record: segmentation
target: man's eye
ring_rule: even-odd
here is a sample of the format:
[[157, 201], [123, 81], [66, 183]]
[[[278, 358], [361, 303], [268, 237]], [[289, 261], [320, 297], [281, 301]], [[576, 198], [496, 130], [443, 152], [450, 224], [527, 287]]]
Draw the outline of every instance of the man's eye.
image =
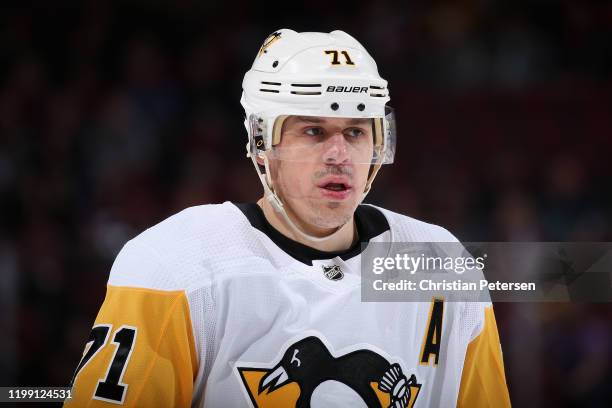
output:
[[351, 128], [346, 130], [346, 134], [353, 138], [358, 138], [364, 135], [365, 133], [362, 129], [356, 128]]
[[323, 134], [323, 132], [321, 128], [309, 128], [304, 131], [307, 135], [314, 136], [319, 136]]

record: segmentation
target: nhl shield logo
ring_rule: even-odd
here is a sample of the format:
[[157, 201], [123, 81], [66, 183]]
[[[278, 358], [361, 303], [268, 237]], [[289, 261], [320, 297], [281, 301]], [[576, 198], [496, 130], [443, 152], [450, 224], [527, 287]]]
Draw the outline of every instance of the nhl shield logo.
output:
[[330, 280], [335, 281], [341, 280], [343, 278], [344, 274], [341, 269], [338, 265], [326, 266], [322, 265], [324, 276]]

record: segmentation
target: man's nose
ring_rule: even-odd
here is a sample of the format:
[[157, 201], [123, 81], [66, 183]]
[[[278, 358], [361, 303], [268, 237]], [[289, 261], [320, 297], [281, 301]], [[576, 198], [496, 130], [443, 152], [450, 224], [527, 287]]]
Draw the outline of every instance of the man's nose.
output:
[[324, 152], [323, 159], [326, 164], [337, 164], [344, 163], [348, 162], [350, 158], [349, 149], [347, 142], [344, 136], [341, 132], [336, 132], [325, 141], [324, 148]]

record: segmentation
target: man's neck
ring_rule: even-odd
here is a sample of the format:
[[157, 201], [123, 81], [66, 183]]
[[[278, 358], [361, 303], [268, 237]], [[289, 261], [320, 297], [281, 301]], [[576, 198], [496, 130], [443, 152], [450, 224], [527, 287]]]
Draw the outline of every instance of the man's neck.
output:
[[[266, 219], [275, 229], [288, 238], [315, 249], [326, 252], [341, 251], [350, 248], [358, 238], [355, 224], [354, 217], [337, 231], [330, 231], [331, 236], [327, 239], [320, 241], [314, 241], [309, 239], [296, 231], [287, 223], [282, 215], [276, 211], [268, 201], [262, 198], [257, 203], [262, 209]], [[295, 221], [295, 216], [289, 211], [287, 214], [299, 229], [299, 223]], [[309, 232], [301, 230], [305, 233]]]

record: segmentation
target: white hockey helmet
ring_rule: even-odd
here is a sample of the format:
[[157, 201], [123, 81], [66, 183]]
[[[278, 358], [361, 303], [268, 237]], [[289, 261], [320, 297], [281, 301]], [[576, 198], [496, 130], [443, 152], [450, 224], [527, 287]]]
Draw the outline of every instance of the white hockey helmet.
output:
[[294, 151], [284, 157], [280, 146], [283, 121], [291, 115], [304, 116], [372, 119], [372, 153], [354, 155], [359, 159], [352, 163], [371, 165], [367, 182], [361, 197], [362, 201], [371, 188], [371, 184], [382, 164], [393, 162], [395, 150], [395, 123], [392, 109], [385, 105], [390, 99], [386, 81], [379, 76], [375, 61], [358, 41], [343, 31], [334, 31], [328, 34], [311, 32], [298, 33], [288, 29], [281, 29], [268, 36], [261, 47], [250, 70], [245, 74], [241, 102], [246, 114], [245, 125], [248, 133], [247, 154], [251, 158], [264, 188], [265, 197], [284, 218], [294, 231], [312, 241], [322, 241], [332, 237], [314, 237], [300, 230], [288, 216], [281, 199], [276, 193], [270, 174], [268, 158], [284, 160], [288, 157], [305, 159], [322, 158], [310, 149], [301, 155]]
[[248, 150], [250, 155], [257, 157], [265, 152], [274, 153], [281, 139], [282, 123], [290, 115], [353, 118], [372, 118], [374, 149], [371, 158], [367, 157], [368, 163], [376, 166], [393, 162], [395, 150], [395, 126], [393, 112], [386, 104], [390, 99], [386, 81], [379, 76], [375, 61], [358, 41], [344, 31], [334, 31], [328, 34], [311, 32], [298, 33], [288, 29], [281, 29], [268, 36], [261, 47], [251, 68], [244, 77], [241, 103], [246, 113], [245, 125], [249, 136]]

